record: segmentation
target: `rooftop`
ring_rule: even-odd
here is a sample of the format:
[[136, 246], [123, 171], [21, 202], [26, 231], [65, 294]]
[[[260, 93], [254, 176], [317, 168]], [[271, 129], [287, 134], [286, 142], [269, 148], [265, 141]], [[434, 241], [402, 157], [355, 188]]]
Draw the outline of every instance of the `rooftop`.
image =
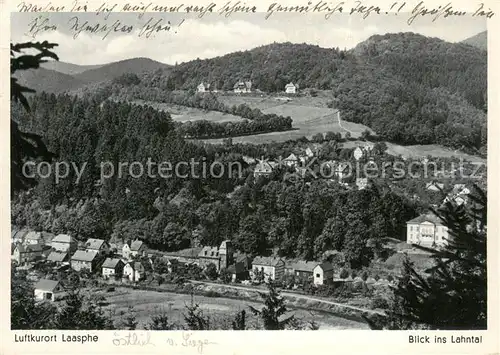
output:
[[57, 252], [58, 251], [53, 251], [48, 255], [47, 260], [49, 261], [56, 262], [60, 262], [64, 261], [67, 256], [67, 253]]
[[40, 279], [36, 284], [34, 288], [37, 290], [50, 291], [54, 291], [57, 286], [59, 283], [59, 281], [53, 280], [44, 279]]
[[92, 261], [95, 259], [98, 254], [98, 252], [93, 250], [87, 250], [89, 251], [83, 250], [79, 250], [75, 252], [71, 259], [73, 260], [82, 261]]
[[425, 222], [429, 222], [433, 223], [437, 225], [444, 225], [440, 218], [435, 215], [431, 213], [429, 213], [427, 214], [421, 215], [407, 222], [407, 224], [419, 224]]
[[281, 258], [271, 257], [266, 257], [259, 256], [255, 257], [252, 263], [252, 265], [272, 266], [276, 266], [282, 260]]
[[95, 239], [91, 238], [86, 241], [85, 246], [87, 249], [98, 250], [102, 247], [105, 242], [104, 240], [100, 239]]
[[104, 262], [102, 266], [102, 268], [108, 268], [115, 269], [117, 266], [121, 261], [120, 259], [107, 258]]
[[52, 239], [52, 242], [67, 243], [74, 243], [75, 241], [75, 239], [69, 235], [67, 234], [59, 234]]

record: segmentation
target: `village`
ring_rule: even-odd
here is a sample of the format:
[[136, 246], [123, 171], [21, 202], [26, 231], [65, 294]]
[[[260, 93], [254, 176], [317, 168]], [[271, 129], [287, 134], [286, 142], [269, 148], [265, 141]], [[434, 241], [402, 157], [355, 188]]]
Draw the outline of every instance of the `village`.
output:
[[[342, 260], [335, 260], [336, 254], [328, 260], [319, 261], [289, 260], [276, 256], [250, 256], [237, 251], [230, 240], [223, 241], [218, 247], [204, 246], [196, 247], [180, 252], [162, 252], [148, 248], [145, 242], [138, 239], [121, 244], [108, 242], [102, 239], [89, 239], [85, 242], [79, 242], [73, 237], [67, 234], [54, 235], [47, 232], [14, 228], [12, 232], [11, 253], [15, 268], [27, 270], [41, 264], [47, 265], [60, 272], [66, 272], [70, 269], [83, 275], [94, 275], [105, 281], [112, 280], [121, 284], [136, 284], [161, 272], [167, 272], [173, 275], [183, 268], [197, 268], [189, 274], [210, 275], [209, 280], [214, 281], [218, 280], [226, 284], [238, 283], [252, 287], [271, 281], [284, 282], [287, 278], [289, 287], [296, 289], [299, 284], [318, 287], [356, 281], [356, 274], [349, 275], [344, 269], [337, 265], [342, 265]], [[428, 213], [407, 221], [407, 233], [406, 248], [397, 252], [419, 253], [418, 247], [439, 248], [448, 244], [448, 229], [439, 218]], [[61, 281], [41, 278], [35, 282], [34, 293], [35, 298], [40, 301], [57, 301], [65, 296], [65, 286]], [[443, 202], [453, 200], [457, 203], [467, 203], [467, 196], [470, 190], [462, 184], [457, 184]], [[427, 190], [438, 191], [442, 186], [438, 183], [428, 183]]]

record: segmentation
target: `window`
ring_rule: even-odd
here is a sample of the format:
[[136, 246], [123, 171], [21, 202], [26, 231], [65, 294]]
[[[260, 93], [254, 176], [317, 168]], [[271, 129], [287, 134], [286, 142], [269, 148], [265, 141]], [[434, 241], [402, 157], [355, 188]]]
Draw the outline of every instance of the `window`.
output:
[[316, 275], [316, 278], [320, 278], [320, 274], [318, 272]]

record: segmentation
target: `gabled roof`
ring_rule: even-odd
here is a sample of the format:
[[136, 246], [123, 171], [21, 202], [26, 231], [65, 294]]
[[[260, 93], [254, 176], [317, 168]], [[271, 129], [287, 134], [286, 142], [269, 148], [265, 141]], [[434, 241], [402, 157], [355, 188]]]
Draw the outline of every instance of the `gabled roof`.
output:
[[90, 238], [90, 240], [89, 238], [85, 244], [85, 247], [88, 249], [94, 250], [98, 250], [102, 247], [104, 243], [107, 243], [104, 240], [100, 239], [96, 239]]
[[96, 257], [98, 254], [98, 252], [94, 250], [87, 250], [89, 251], [83, 250], [77, 250], [72, 257], [71, 260], [84, 261], [93, 261]]
[[142, 241], [138, 240], [135, 240], [135, 241], [131, 243], [130, 248], [131, 251], [139, 251], [142, 246], [144, 245]]
[[42, 239], [42, 233], [40, 232], [31, 231], [27, 233], [25, 237], [26, 240], [38, 240]]
[[429, 213], [427, 214], [421, 215], [407, 222], [407, 224], [419, 224], [425, 222], [430, 222], [436, 225], [444, 225], [442, 221], [435, 215], [433, 214]]
[[119, 265], [117, 264], [121, 263], [123, 262], [119, 259], [107, 258], [104, 262], [102, 266], [102, 268], [109, 268], [114, 269]]
[[57, 262], [63, 262], [66, 258], [69, 255], [66, 253], [54, 251], [53, 251], [48, 255], [47, 259], [48, 261]]
[[323, 262], [325, 263], [317, 264], [316, 267], [320, 267], [323, 271], [332, 271], [334, 268], [332, 264], [328, 262]]
[[69, 235], [67, 234], [60, 234], [53, 238], [51, 242], [68, 243], [74, 243], [75, 241], [75, 239]]
[[287, 84], [286, 83], [285, 88], [293, 87], [296, 87], [295, 83], [294, 85], [293, 82], [291, 82]]
[[36, 283], [36, 284], [34, 288], [37, 290], [41, 290], [46, 291], [53, 292], [59, 284], [60, 282], [55, 280], [41, 279]]
[[296, 161], [298, 160], [297, 156], [293, 153], [291, 153], [288, 157], [283, 160], [286, 161]]
[[264, 162], [266, 161], [262, 162], [261, 162], [256, 165], [255, 170], [257, 172], [272, 172], [273, 168], [269, 162]]
[[143, 272], [145, 271], [144, 267], [141, 262], [130, 262], [125, 265], [130, 267], [135, 271]]
[[317, 262], [313, 262], [309, 261], [309, 262], [304, 261], [300, 261], [298, 262], [293, 263], [289, 266], [295, 271], [309, 272], [313, 272], [314, 268], [319, 264]]
[[252, 265], [272, 266], [276, 266], [279, 263], [283, 261], [282, 259], [274, 257], [266, 257], [258, 256], [256, 257], [255, 257], [252, 263]]
[[20, 253], [26, 253], [41, 252], [43, 251], [43, 247], [42, 246], [37, 244], [24, 246], [20, 244], [17, 247]]

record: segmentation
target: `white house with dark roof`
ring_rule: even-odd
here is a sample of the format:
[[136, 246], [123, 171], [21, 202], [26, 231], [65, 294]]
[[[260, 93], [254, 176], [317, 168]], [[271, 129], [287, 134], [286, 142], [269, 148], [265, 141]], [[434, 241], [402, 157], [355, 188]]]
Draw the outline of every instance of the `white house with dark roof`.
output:
[[333, 282], [334, 270], [333, 266], [331, 263], [325, 262], [324, 263], [318, 264], [316, 266], [313, 270], [313, 283], [316, 285], [323, 285], [328, 283]]
[[98, 258], [99, 252], [96, 250], [77, 250], [71, 258], [71, 267], [76, 271], [87, 269], [91, 272], [95, 271], [98, 263]]
[[104, 278], [108, 278], [118, 276], [116, 277], [121, 277], [123, 273], [123, 270], [125, 265], [121, 259], [113, 258], [107, 258], [102, 265], [102, 274]]
[[72, 253], [77, 250], [78, 244], [76, 240], [71, 236], [67, 234], [59, 234], [52, 239], [50, 244], [53, 249], [60, 252], [67, 252]]
[[137, 282], [145, 278], [145, 269], [141, 262], [130, 262], [125, 265], [125, 266], [123, 270], [123, 277], [133, 282]]
[[283, 259], [276, 257], [266, 257], [258, 256], [253, 259], [252, 265], [252, 274], [255, 276], [256, 273], [263, 272], [265, 280], [277, 280], [282, 278], [284, 274], [285, 270], [285, 263]]
[[448, 229], [436, 215], [429, 213], [417, 217], [407, 222], [407, 243], [412, 244], [421, 245], [427, 247], [443, 246], [447, 244], [448, 234]]
[[63, 297], [65, 293], [65, 291], [60, 281], [44, 279], [40, 279], [34, 286], [34, 295], [35, 299], [39, 300], [43, 300], [54, 301]]

